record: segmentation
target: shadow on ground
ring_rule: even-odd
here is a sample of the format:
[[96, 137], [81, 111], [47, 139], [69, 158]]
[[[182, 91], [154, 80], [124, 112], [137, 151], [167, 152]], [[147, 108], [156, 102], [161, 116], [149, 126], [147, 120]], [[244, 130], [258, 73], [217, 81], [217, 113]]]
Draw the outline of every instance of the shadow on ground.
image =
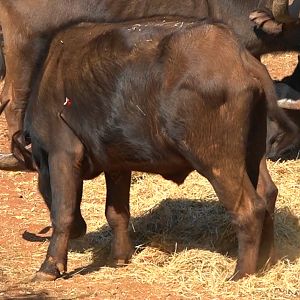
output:
[[[221, 253], [235, 258], [237, 253], [237, 241], [230, 217], [219, 201], [208, 201], [184, 199], [166, 199], [146, 213], [138, 217], [131, 219], [131, 235], [136, 247], [136, 251], [135, 255], [139, 255], [146, 245], [157, 248], [164, 252], [168, 253], [179, 252], [183, 250], [196, 249], [208, 250]], [[70, 251], [82, 253], [88, 249], [93, 252], [93, 263], [68, 273], [67, 277], [71, 277], [74, 274], [87, 274], [98, 270], [103, 266], [109, 265], [109, 261], [110, 244], [112, 237], [111, 230], [106, 224], [97, 231], [89, 233], [82, 238], [70, 242]], [[276, 244], [280, 258], [287, 258], [292, 261], [299, 257], [300, 247], [300, 230], [298, 218], [291, 213], [288, 209], [277, 210], [275, 217], [276, 223], [275, 228]], [[26, 232], [22, 237], [33, 242], [40, 241], [46, 238], [37, 238], [35, 234]]]
[[37, 300], [51, 300], [56, 298], [50, 296], [47, 291], [36, 292], [29, 290], [25, 291], [16, 287], [15, 287], [4, 290], [0, 290], [0, 295], [1, 293], [0, 299], [3, 300], [32, 300], [30, 299]]

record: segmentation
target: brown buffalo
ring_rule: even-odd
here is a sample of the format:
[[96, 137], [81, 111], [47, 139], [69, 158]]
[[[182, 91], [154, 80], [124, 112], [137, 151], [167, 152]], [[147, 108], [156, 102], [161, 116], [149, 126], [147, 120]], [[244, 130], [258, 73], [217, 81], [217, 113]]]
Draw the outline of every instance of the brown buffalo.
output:
[[[52, 41], [43, 71], [38, 77], [25, 116], [24, 138], [32, 144], [32, 154], [39, 173], [39, 189], [50, 209], [53, 233], [45, 260], [36, 276], [36, 280], [54, 280], [67, 270], [67, 251], [69, 237], [84, 233], [86, 226], [80, 212], [83, 180], [93, 178], [104, 171], [107, 185], [106, 217], [113, 231], [112, 255], [117, 265], [129, 262], [133, 251], [128, 232], [130, 179], [132, 170], [161, 174], [165, 178], [181, 184], [192, 170], [196, 170], [210, 181], [220, 200], [231, 215], [236, 228], [239, 245], [237, 266], [232, 278], [237, 279], [255, 272], [258, 266], [274, 261], [273, 215], [277, 190], [268, 173], [265, 160], [266, 142], [266, 113], [289, 133], [290, 140], [294, 140], [295, 128], [278, 108], [273, 83], [264, 66], [246, 51], [232, 32], [224, 24], [180, 19], [154, 19], [121, 24], [84, 24], [70, 28], [58, 34]], [[26, 151], [15, 138], [14, 150], [19, 158], [26, 157]]]

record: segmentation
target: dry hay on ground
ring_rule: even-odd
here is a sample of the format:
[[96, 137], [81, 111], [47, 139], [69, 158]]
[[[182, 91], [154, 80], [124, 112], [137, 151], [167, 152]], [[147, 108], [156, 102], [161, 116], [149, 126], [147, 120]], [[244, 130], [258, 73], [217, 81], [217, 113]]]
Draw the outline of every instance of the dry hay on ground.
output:
[[[84, 215], [88, 223], [89, 232], [83, 239], [71, 242], [69, 257], [69, 272], [66, 280], [60, 279], [53, 283], [22, 283], [32, 276], [44, 257], [48, 242], [37, 242], [31, 260], [19, 253], [11, 253], [6, 257], [8, 249], [0, 248], [1, 267], [6, 283], [1, 287], [2, 295], [13, 293], [13, 287], [32, 293], [40, 293], [41, 290], [59, 298], [78, 298], [82, 293], [81, 284], [99, 285], [103, 282], [114, 282], [127, 280], [146, 285], [155, 292], [155, 287], [166, 287], [171, 294], [180, 298], [202, 299], [203, 298], [232, 299], [237, 297], [247, 299], [287, 299], [300, 297], [300, 231], [299, 227], [300, 205], [300, 160], [283, 163], [269, 163], [270, 171], [280, 190], [276, 211], [276, 243], [280, 260], [273, 268], [259, 275], [250, 277], [237, 282], [231, 282], [226, 280], [233, 272], [236, 260], [236, 241], [229, 217], [218, 201], [209, 183], [195, 172], [190, 175], [183, 186], [178, 186], [155, 175], [135, 174], [131, 190], [131, 231], [137, 249], [131, 264], [123, 268], [116, 269], [105, 266], [111, 237], [104, 215], [105, 184], [103, 176], [85, 183], [84, 195], [82, 207]], [[99, 298], [99, 291], [95, 289], [85, 296]], [[23, 260], [21, 269], [11, 261], [14, 257], [19, 262]], [[35, 201], [35, 195], [26, 199], [29, 206]], [[34, 220], [39, 217], [39, 212], [35, 210], [31, 215]], [[29, 263], [28, 269], [24, 269], [24, 263]], [[47, 224], [46, 218], [43, 225]]]

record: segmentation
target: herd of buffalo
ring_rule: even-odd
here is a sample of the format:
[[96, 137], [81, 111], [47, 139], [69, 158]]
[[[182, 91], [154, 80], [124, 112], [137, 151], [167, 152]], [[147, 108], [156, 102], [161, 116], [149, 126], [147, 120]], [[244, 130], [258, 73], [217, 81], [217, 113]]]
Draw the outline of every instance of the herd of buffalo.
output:
[[50, 212], [53, 231], [46, 257], [34, 280], [54, 280], [67, 271], [68, 240], [84, 235], [87, 227], [80, 210], [84, 180], [94, 178], [103, 172], [106, 180], [106, 218], [113, 232], [112, 255], [115, 265], [128, 264], [133, 252], [128, 230], [130, 214], [129, 203], [131, 172], [136, 171], [156, 173], [181, 185], [193, 169], [207, 178], [213, 187], [219, 199], [231, 215], [236, 229], [238, 241], [238, 260], [232, 279], [239, 279], [275, 262], [273, 219], [277, 190], [266, 167], [266, 157], [277, 159], [297, 153], [300, 145], [300, 63], [293, 74], [279, 82], [274, 82], [259, 59], [262, 54], [281, 51], [300, 51], [300, 0], [270, 0], [130, 0], [126, 1], [112, 0], [0, 0], [0, 78], [4, 80], [0, 110], [5, 112], [11, 144], [11, 154], [0, 154], [0, 169], [11, 171], [38, 171], [38, 187]]

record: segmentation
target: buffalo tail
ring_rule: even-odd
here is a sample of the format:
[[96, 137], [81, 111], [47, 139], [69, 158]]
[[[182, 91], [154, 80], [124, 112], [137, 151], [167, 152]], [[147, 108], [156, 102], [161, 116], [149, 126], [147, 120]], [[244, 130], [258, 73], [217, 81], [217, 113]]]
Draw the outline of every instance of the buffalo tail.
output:
[[3, 80], [6, 74], [6, 66], [4, 56], [4, 46], [3, 35], [1, 31], [0, 32], [0, 80]]

